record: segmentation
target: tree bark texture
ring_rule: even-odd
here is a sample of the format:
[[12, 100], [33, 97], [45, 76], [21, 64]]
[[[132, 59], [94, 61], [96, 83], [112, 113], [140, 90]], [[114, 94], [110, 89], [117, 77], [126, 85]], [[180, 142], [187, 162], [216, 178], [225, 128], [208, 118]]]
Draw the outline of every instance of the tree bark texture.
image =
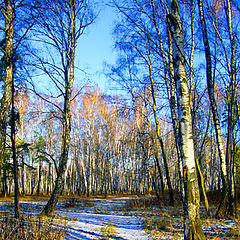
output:
[[4, 91], [3, 96], [0, 102], [0, 157], [0, 168], [1, 166], [3, 161], [5, 149], [6, 136], [6, 132], [7, 124], [11, 102], [12, 92], [11, 94], [12, 89], [13, 73], [13, 34], [14, 30], [13, 21], [13, 17], [14, 9], [10, 0], [5, 0], [5, 12], [3, 13], [5, 22], [5, 39], [3, 51], [4, 57]]
[[195, 163], [193, 138], [192, 127], [192, 121], [190, 104], [189, 91], [186, 70], [186, 65], [184, 51], [183, 35], [178, 2], [177, 0], [169, 1], [170, 5], [170, 13], [168, 17], [169, 24], [173, 41], [173, 57], [175, 80], [177, 99], [179, 126], [179, 134], [178, 139], [182, 161], [183, 166], [185, 202], [184, 205], [184, 239], [198, 240], [196, 239], [205, 239], [200, 220], [199, 206], [200, 198], [196, 167]]

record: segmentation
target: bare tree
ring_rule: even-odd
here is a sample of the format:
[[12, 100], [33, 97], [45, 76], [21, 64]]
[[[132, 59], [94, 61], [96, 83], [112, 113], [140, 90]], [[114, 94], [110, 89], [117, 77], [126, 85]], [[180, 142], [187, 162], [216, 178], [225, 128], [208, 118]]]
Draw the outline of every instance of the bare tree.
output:
[[[59, 195], [63, 192], [64, 186], [64, 175], [67, 165], [70, 143], [71, 121], [71, 102], [74, 97], [72, 93], [75, 75], [75, 60], [77, 41], [84, 31], [93, 21], [95, 17], [93, 13], [90, 9], [90, 5], [88, 1], [80, 0], [76, 0], [64, 1], [66, 0], [50, 1], [39, 1], [37, 9], [39, 16], [34, 40], [41, 46], [45, 47], [47, 49], [48, 55], [44, 57], [33, 51], [32, 54], [35, 58], [35, 62], [33, 66], [43, 72], [48, 77], [55, 88], [55, 93], [51, 93], [48, 97], [38, 93], [33, 84], [32, 85], [32, 90], [54, 108], [62, 125], [62, 136], [58, 168], [56, 170], [57, 176], [52, 194], [42, 213], [48, 215], [54, 210], [57, 203]], [[53, 99], [63, 99], [60, 105]]]
[[168, 16], [171, 33], [174, 43], [173, 57], [175, 77], [175, 81], [177, 92], [176, 92], [178, 103], [179, 133], [179, 144], [183, 166], [184, 176], [185, 203], [184, 206], [184, 239], [205, 239], [200, 220], [199, 201], [200, 201], [199, 188], [197, 178], [197, 172], [195, 162], [193, 139], [191, 109], [190, 104], [189, 91], [186, 70], [186, 65], [184, 51], [183, 33], [178, 1], [174, 0], [169, 2], [170, 6], [170, 13]]

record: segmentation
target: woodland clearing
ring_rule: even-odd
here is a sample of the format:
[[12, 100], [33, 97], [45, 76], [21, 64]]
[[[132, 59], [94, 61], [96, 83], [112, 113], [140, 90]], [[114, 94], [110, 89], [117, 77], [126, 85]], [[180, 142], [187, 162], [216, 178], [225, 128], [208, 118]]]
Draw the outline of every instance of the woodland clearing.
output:
[[[44, 218], [39, 215], [46, 202], [46, 198], [27, 198], [20, 203], [21, 214], [30, 218], [34, 218], [43, 228], [47, 225], [55, 229], [60, 229], [64, 236], [64, 239], [113, 239], [132, 240], [136, 239], [140, 240], [157, 239], [183, 239], [183, 225], [182, 208], [181, 204], [174, 207], [164, 206], [160, 205], [155, 197], [149, 197], [95, 198], [88, 199], [82, 198], [62, 198], [58, 205], [56, 210], [51, 220]], [[202, 209], [202, 221], [204, 232], [208, 239], [240, 239], [240, 221], [235, 219], [219, 220], [212, 218], [206, 218], [204, 215], [204, 209]], [[10, 212], [10, 216], [1, 216], [2, 223], [8, 223], [14, 213], [14, 205], [12, 201], [3, 201], [3, 198], [0, 203], [0, 212]], [[21, 227], [20, 223], [17, 227]], [[212, 212], [215, 210], [212, 207]]]

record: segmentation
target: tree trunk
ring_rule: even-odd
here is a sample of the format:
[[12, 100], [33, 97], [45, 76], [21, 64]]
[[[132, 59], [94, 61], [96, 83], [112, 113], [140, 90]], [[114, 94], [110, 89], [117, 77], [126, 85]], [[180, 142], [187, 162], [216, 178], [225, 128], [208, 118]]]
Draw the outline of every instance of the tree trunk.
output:
[[[154, 0], [151, 0], [152, 11], [153, 17], [153, 21], [155, 28], [157, 32], [159, 43], [161, 56], [163, 60], [164, 66], [164, 76], [168, 93], [168, 97], [171, 113], [171, 115], [173, 127], [175, 139], [175, 143], [177, 152], [179, 169], [178, 173], [181, 184], [180, 185], [180, 190], [182, 198], [183, 200], [183, 183], [181, 169], [181, 164], [182, 166], [181, 160], [178, 143], [177, 141], [178, 131], [179, 126], [178, 119], [176, 112], [175, 88], [174, 85], [174, 72], [173, 65], [172, 52], [173, 54], [172, 47], [172, 41], [171, 34], [169, 29], [167, 29], [168, 35], [169, 52], [168, 56], [169, 60], [168, 64], [167, 61], [163, 45], [162, 40], [161, 34], [159, 29], [158, 24], [156, 17], [156, 11], [155, 4]], [[173, 191], [169, 189], [170, 199], [174, 200], [173, 199]], [[169, 180], [169, 184], [171, 184], [170, 182]]]
[[225, 207], [227, 203], [227, 194], [229, 186], [228, 187], [227, 175], [227, 171], [225, 159], [224, 155], [223, 146], [221, 135], [221, 131], [219, 117], [218, 110], [214, 94], [214, 81], [212, 75], [212, 64], [210, 47], [208, 39], [208, 36], [206, 23], [204, 15], [202, 0], [198, 0], [198, 4], [201, 23], [202, 32], [204, 45], [205, 49], [205, 56], [207, 65], [206, 69], [207, 73], [207, 81], [208, 91], [211, 107], [216, 135], [218, 149], [220, 161], [221, 169], [221, 174], [223, 185], [223, 192], [221, 202], [218, 210], [216, 214], [217, 217], [221, 217]]
[[[164, 165], [167, 182], [169, 194], [169, 204], [173, 206], [174, 204], [174, 197], [171, 180], [170, 177], [169, 169], [167, 160], [167, 156], [166, 154], [164, 145], [163, 140], [160, 133], [160, 128], [158, 119], [157, 115], [156, 102], [155, 94], [154, 81], [152, 75], [152, 65], [150, 55], [150, 49], [148, 55], [149, 61], [149, 65], [148, 63], [150, 77], [151, 85], [151, 92], [153, 104], [152, 108], [153, 108], [154, 117], [156, 126], [156, 132], [158, 140], [160, 144]], [[149, 49], [150, 47], [150, 42], [149, 44]]]
[[225, 9], [227, 20], [228, 25], [229, 37], [231, 45], [231, 54], [230, 73], [229, 71], [230, 78], [230, 82], [228, 90], [228, 97], [227, 101], [228, 107], [228, 135], [227, 140], [226, 161], [229, 187], [228, 192], [228, 205], [226, 210], [225, 208], [226, 215], [233, 217], [236, 212], [234, 201], [235, 197], [234, 176], [234, 170], [235, 148], [235, 125], [236, 119], [235, 115], [236, 111], [236, 101], [237, 97], [236, 90], [237, 92], [236, 69], [236, 55], [235, 42], [235, 38], [232, 27], [232, 11], [231, 4], [230, 0], [226, 0], [225, 5]]
[[175, 83], [177, 91], [177, 99], [179, 126], [179, 137], [178, 139], [181, 155], [183, 165], [185, 202], [184, 207], [184, 239], [198, 240], [205, 239], [200, 220], [199, 205], [200, 198], [196, 167], [195, 163], [194, 148], [192, 128], [192, 121], [189, 95], [189, 91], [186, 70], [184, 50], [183, 35], [178, 2], [177, 0], [169, 1], [171, 10], [168, 19], [172, 37], [174, 41], [173, 48], [173, 56], [175, 79]]
[[42, 175], [42, 162], [43, 161], [39, 160], [39, 164], [38, 175], [38, 183], [36, 195], [39, 196], [40, 194], [41, 189]]
[[22, 179], [22, 193], [21, 193], [23, 197], [25, 194], [25, 173], [24, 158], [23, 153], [21, 154], [22, 162], [22, 167], [21, 165], [22, 169], [22, 177], [21, 175]]
[[13, 42], [13, 38], [14, 28], [13, 24], [14, 14], [14, 9], [12, 1], [8, 0], [5, 0], [5, 15], [4, 13], [5, 21], [5, 39], [4, 58], [5, 62], [4, 91], [4, 95], [1, 104], [1, 117], [0, 122], [1, 120], [0, 133], [1, 133], [0, 140], [0, 165], [2, 164], [2, 160], [4, 156], [5, 147], [6, 131], [7, 120], [9, 109], [11, 104], [11, 117], [10, 122], [11, 132], [12, 154], [13, 163], [14, 185], [14, 190], [15, 198], [14, 196], [15, 213], [15, 217], [18, 218], [20, 217], [19, 204], [19, 197], [18, 174], [18, 165], [16, 151], [16, 119], [14, 101], [14, 97], [15, 91], [14, 93], [13, 64], [14, 66], [13, 57], [14, 53]]
[[51, 167], [51, 162], [49, 162], [48, 167], [47, 183], [47, 195], [49, 195], [51, 191], [52, 187], [51, 188], [52, 184], [51, 178], [52, 172], [51, 174], [51, 169], [52, 165]]
[[76, 45], [75, 32], [76, 17], [75, 6], [75, 0], [71, 0], [69, 4], [70, 6], [71, 16], [70, 36], [71, 41], [70, 48], [70, 53], [66, 53], [65, 77], [64, 108], [62, 112], [63, 116], [62, 115], [63, 127], [62, 140], [61, 153], [59, 161], [59, 167], [57, 173], [57, 177], [54, 189], [49, 201], [43, 209], [42, 214], [49, 215], [55, 208], [59, 197], [62, 193], [64, 189], [64, 175], [66, 170], [69, 150], [70, 144], [71, 122], [71, 100], [72, 90], [74, 79], [74, 71], [75, 49]]
[[79, 156], [80, 158], [79, 150], [75, 149], [74, 149], [75, 165], [76, 165], [77, 177], [77, 193], [79, 197], [80, 195], [81, 179], [81, 177], [79, 165]]
[[207, 196], [205, 189], [204, 182], [204, 178], [200, 167], [198, 158], [196, 154], [195, 155], [195, 159], [197, 170], [198, 177], [199, 181], [198, 179], [199, 184], [203, 197], [205, 207], [206, 211], [206, 215], [209, 216], [210, 214], [209, 204]]
[[3, 171], [3, 177], [4, 181], [3, 186], [4, 191], [3, 189], [3, 195], [5, 199], [7, 196], [8, 191], [7, 180], [7, 171], [5, 168]]
[[11, 91], [12, 91], [13, 71], [13, 32], [14, 32], [13, 19], [14, 9], [10, 0], [5, 0], [5, 11], [4, 15], [5, 25], [5, 44], [3, 54], [4, 52], [4, 63], [5, 61], [4, 70], [4, 91], [3, 96], [0, 102], [0, 168], [2, 165], [5, 151], [6, 133], [7, 123], [11, 101], [12, 96]]
[[14, 81], [12, 81], [12, 97], [11, 102], [12, 104], [10, 124], [11, 128], [11, 134], [12, 152], [13, 165], [14, 183], [14, 200], [15, 214], [15, 218], [19, 218], [20, 217], [19, 200], [19, 194], [18, 175], [19, 177], [18, 170], [18, 161], [16, 151], [16, 117], [17, 113], [15, 112], [14, 97], [15, 92], [14, 91]]

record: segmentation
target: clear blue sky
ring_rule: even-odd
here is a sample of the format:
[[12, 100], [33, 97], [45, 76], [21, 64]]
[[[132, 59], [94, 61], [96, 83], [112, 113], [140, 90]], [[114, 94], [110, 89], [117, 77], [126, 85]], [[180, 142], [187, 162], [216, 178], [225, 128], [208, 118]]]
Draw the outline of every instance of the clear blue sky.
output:
[[114, 26], [114, 19], [117, 19], [113, 9], [106, 6], [100, 13], [94, 24], [90, 26], [83, 36], [81, 36], [78, 42], [78, 45], [76, 57], [76, 66], [81, 68], [89, 74], [89, 78], [95, 83], [99, 85], [102, 90], [107, 90], [108, 84], [104, 75], [102, 72], [103, 70], [103, 65], [104, 61], [108, 63], [114, 63], [116, 58], [116, 54], [113, 50], [114, 42], [112, 35], [112, 31]]

